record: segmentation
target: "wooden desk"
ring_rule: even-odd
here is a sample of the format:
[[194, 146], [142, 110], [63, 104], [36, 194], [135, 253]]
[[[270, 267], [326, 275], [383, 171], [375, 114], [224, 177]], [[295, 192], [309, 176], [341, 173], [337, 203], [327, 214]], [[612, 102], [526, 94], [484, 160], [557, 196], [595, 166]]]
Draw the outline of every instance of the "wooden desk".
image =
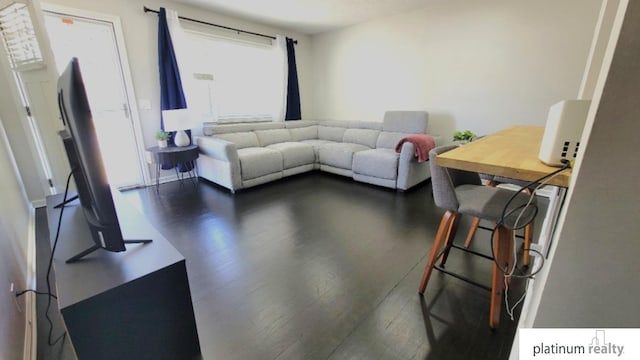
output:
[[[546, 165], [537, 158], [544, 131], [544, 127], [534, 126], [515, 126], [497, 132], [439, 155], [436, 159], [436, 164], [443, 167], [458, 169], [528, 181], [532, 181], [560, 169]], [[547, 197], [549, 201], [537, 243], [537, 250], [548, 257], [552, 237], [570, 180], [571, 169], [566, 169], [548, 181], [550, 186], [543, 196]]]
[[[538, 154], [544, 131], [544, 127], [532, 126], [516, 126], [502, 130], [441, 154], [436, 159], [436, 164], [440, 166], [511, 178], [520, 180], [533, 181], [560, 168], [547, 166], [538, 159]], [[537, 243], [538, 250], [547, 257], [559, 215], [569, 182], [572, 169], [566, 169], [548, 181], [549, 191], [544, 192], [549, 201]]]
[[[558, 169], [544, 164], [538, 158], [539, 149], [544, 131], [544, 127], [532, 126], [515, 126], [484, 137], [438, 156], [435, 163], [440, 166], [529, 181], [535, 180]], [[567, 169], [550, 180], [548, 184], [567, 188], [572, 170]]]

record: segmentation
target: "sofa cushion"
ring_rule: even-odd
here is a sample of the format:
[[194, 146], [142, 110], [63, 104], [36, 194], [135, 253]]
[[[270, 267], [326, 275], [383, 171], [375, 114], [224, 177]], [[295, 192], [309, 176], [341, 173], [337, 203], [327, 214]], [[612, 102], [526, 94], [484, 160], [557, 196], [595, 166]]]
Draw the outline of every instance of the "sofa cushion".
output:
[[283, 157], [283, 168], [288, 169], [304, 165], [314, 164], [316, 157], [314, 149], [312, 145], [299, 142], [286, 142], [269, 145], [266, 147], [269, 149], [273, 149], [281, 152]]
[[397, 178], [398, 170], [399, 153], [392, 149], [373, 149], [369, 150], [361, 151], [354, 154], [352, 168], [354, 174], [360, 174], [374, 177], [394, 180]]
[[395, 149], [397, 145], [402, 139], [410, 134], [398, 132], [389, 132], [383, 131], [378, 138], [375, 148]]
[[350, 143], [329, 143], [321, 146], [318, 151], [320, 164], [333, 166], [334, 167], [352, 170], [353, 153], [360, 151], [369, 150], [369, 148], [363, 145]]
[[240, 162], [241, 172], [241, 176], [243, 180], [251, 179], [277, 172], [281, 172], [283, 169], [283, 160], [281, 152], [273, 149], [257, 147], [238, 149], [238, 157]]
[[316, 139], [318, 138], [318, 129], [317, 125], [313, 125], [309, 126], [296, 128], [290, 128], [289, 130], [292, 141], [298, 141]]
[[213, 136], [236, 144], [237, 149], [241, 149], [251, 147], [256, 147], [260, 146], [257, 136], [254, 132], [240, 132], [236, 133], [220, 134]]
[[344, 133], [346, 130], [346, 128], [342, 127], [327, 126], [323, 125], [318, 125], [318, 139], [323, 140], [327, 140], [339, 142], [343, 140]]
[[322, 120], [318, 121], [318, 125], [321, 125], [331, 127], [336, 127], [349, 128], [349, 124], [354, 122], [355, 121], [335, 120]]
[[203, 124], [203, 128], [202, 126], [204, 136], [205, 135], [211, 135], [229, 133], [243, 132], [259, 130], [274, 129], [284, 128], [283, 122], [268, 122], [248, 123], [244, 123], [222, 124], [218, 122], [208, 122]]
[[364, 145], [370, 148], [375, 148], [378, 137], [380, 132], [376, 130], [364, 129], [350, 129], [345, 130], [343, 138], [343, 142], [348, 143], [353, 143], [357, 144]]
[[384, 116], [383, 123], [383, 130], [391, 132], [418, 133], [425, 133], [428, 125], [428, 113], [425, 111], [387, 111]]
[[293, 121], [284, 121], [284, 127], [290, 129], [295, 128], [306, 127], [314, 125], [317, 125], [317, 122], [312, 120], [297, 120]]
[[332, 144], [336, 143], [335, 141], [325, 140], [315, 139], [311, 139], [309, 140], [305, 140], [299, 141], [302, 143], [312, 145], [316, 150], [320, 148], [322, 146], [326, 144]]
[[273, 129], [271, 130], [261, 130], [255, 131], [256, 135], [261, 146], [267, 146], [275, 143], [279, 143], [291, 141], [291, 136], [288, 129]]
[[348, 127], [351, 128], [361, 129], [382, 130], [382, 122], [364, 121], [348, 121]]
[[332, 144], [337, 142], [326, 140], [312, 139], [310, 140], [303, 140], [301, 141], [302, 143], [311, 145], [313, 147], [315, 154], [315, 162], [318, 163], [319, 161], [319, 148], [326, 144]]

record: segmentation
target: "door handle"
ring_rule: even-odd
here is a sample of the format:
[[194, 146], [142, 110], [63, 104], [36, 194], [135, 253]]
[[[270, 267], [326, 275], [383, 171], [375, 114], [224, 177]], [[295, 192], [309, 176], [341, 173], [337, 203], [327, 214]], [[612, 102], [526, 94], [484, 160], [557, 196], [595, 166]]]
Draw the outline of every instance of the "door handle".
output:
[[129, 107], [127, 103], [123, 103], [122, 106], [125, 116], [125, 118], [129, 119], [130, 117], [130, 111]]

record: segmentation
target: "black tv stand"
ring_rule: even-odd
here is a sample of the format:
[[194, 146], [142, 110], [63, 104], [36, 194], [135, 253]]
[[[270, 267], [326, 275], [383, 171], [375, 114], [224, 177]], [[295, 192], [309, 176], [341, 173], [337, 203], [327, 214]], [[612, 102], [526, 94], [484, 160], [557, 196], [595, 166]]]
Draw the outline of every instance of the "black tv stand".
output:
[[[114, 191], [113, 196], [123, 236], [130, 243], [150, 242], [141, 238], [154, 240], [143, 246], [127, 246], [127, 252], [95, 251], [102, 248], [96, 245], [88, 248], [91, 234], [80, 203], [65, 205], [59, 239], [53, 260], [57, 300], [70, 342], [78, 359], [104, 360], [119, 359], [201, 359], [200, 347], [184, 257], [148, 222], [145, 216], [141, 213], [118, 192]], [[61, 209], [53, 207], [63, 200], [61, 194], [47, 197], [47, 214], [52, 246], [54, 242]], [[75, 261], [90, 253], [91, 257]], [[69, 260], [77, 262], [68, 265]]]
[[[73, 256], [65, 261], [67, 264], [76, 262], [85, 256], [90, 254], [97, 250], [103, 249], [103, 248], [97, 245], [93, 245], [87, 249]], [[143, 240], [124, 240], [124, 244], [140, 244], [138, 243], [146, 244], [152, 242], [152, 240], [150, 239], [145, 239]]]

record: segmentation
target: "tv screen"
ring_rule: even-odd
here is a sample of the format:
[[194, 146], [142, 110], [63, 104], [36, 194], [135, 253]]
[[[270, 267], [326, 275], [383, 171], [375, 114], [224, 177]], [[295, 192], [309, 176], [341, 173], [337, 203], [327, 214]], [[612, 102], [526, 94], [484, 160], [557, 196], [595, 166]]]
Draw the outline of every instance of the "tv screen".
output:
[[57, 85], [59, 110], [65, 129], [59, 133], [63, 141], [76, 186], [79, 200], [89, 227], [93, 243], [88, 249], [66, 261], [73, 262], [98, 249], [103, 249], [114, 252], [126, 251], [125, 244], [133, 242], [147, 242], [151, 240], [139, 240], [131, 241], [124, 240], [118, 219], [99, 145], [97, 134], [77, 58], [73, 58], [59, 78]]

